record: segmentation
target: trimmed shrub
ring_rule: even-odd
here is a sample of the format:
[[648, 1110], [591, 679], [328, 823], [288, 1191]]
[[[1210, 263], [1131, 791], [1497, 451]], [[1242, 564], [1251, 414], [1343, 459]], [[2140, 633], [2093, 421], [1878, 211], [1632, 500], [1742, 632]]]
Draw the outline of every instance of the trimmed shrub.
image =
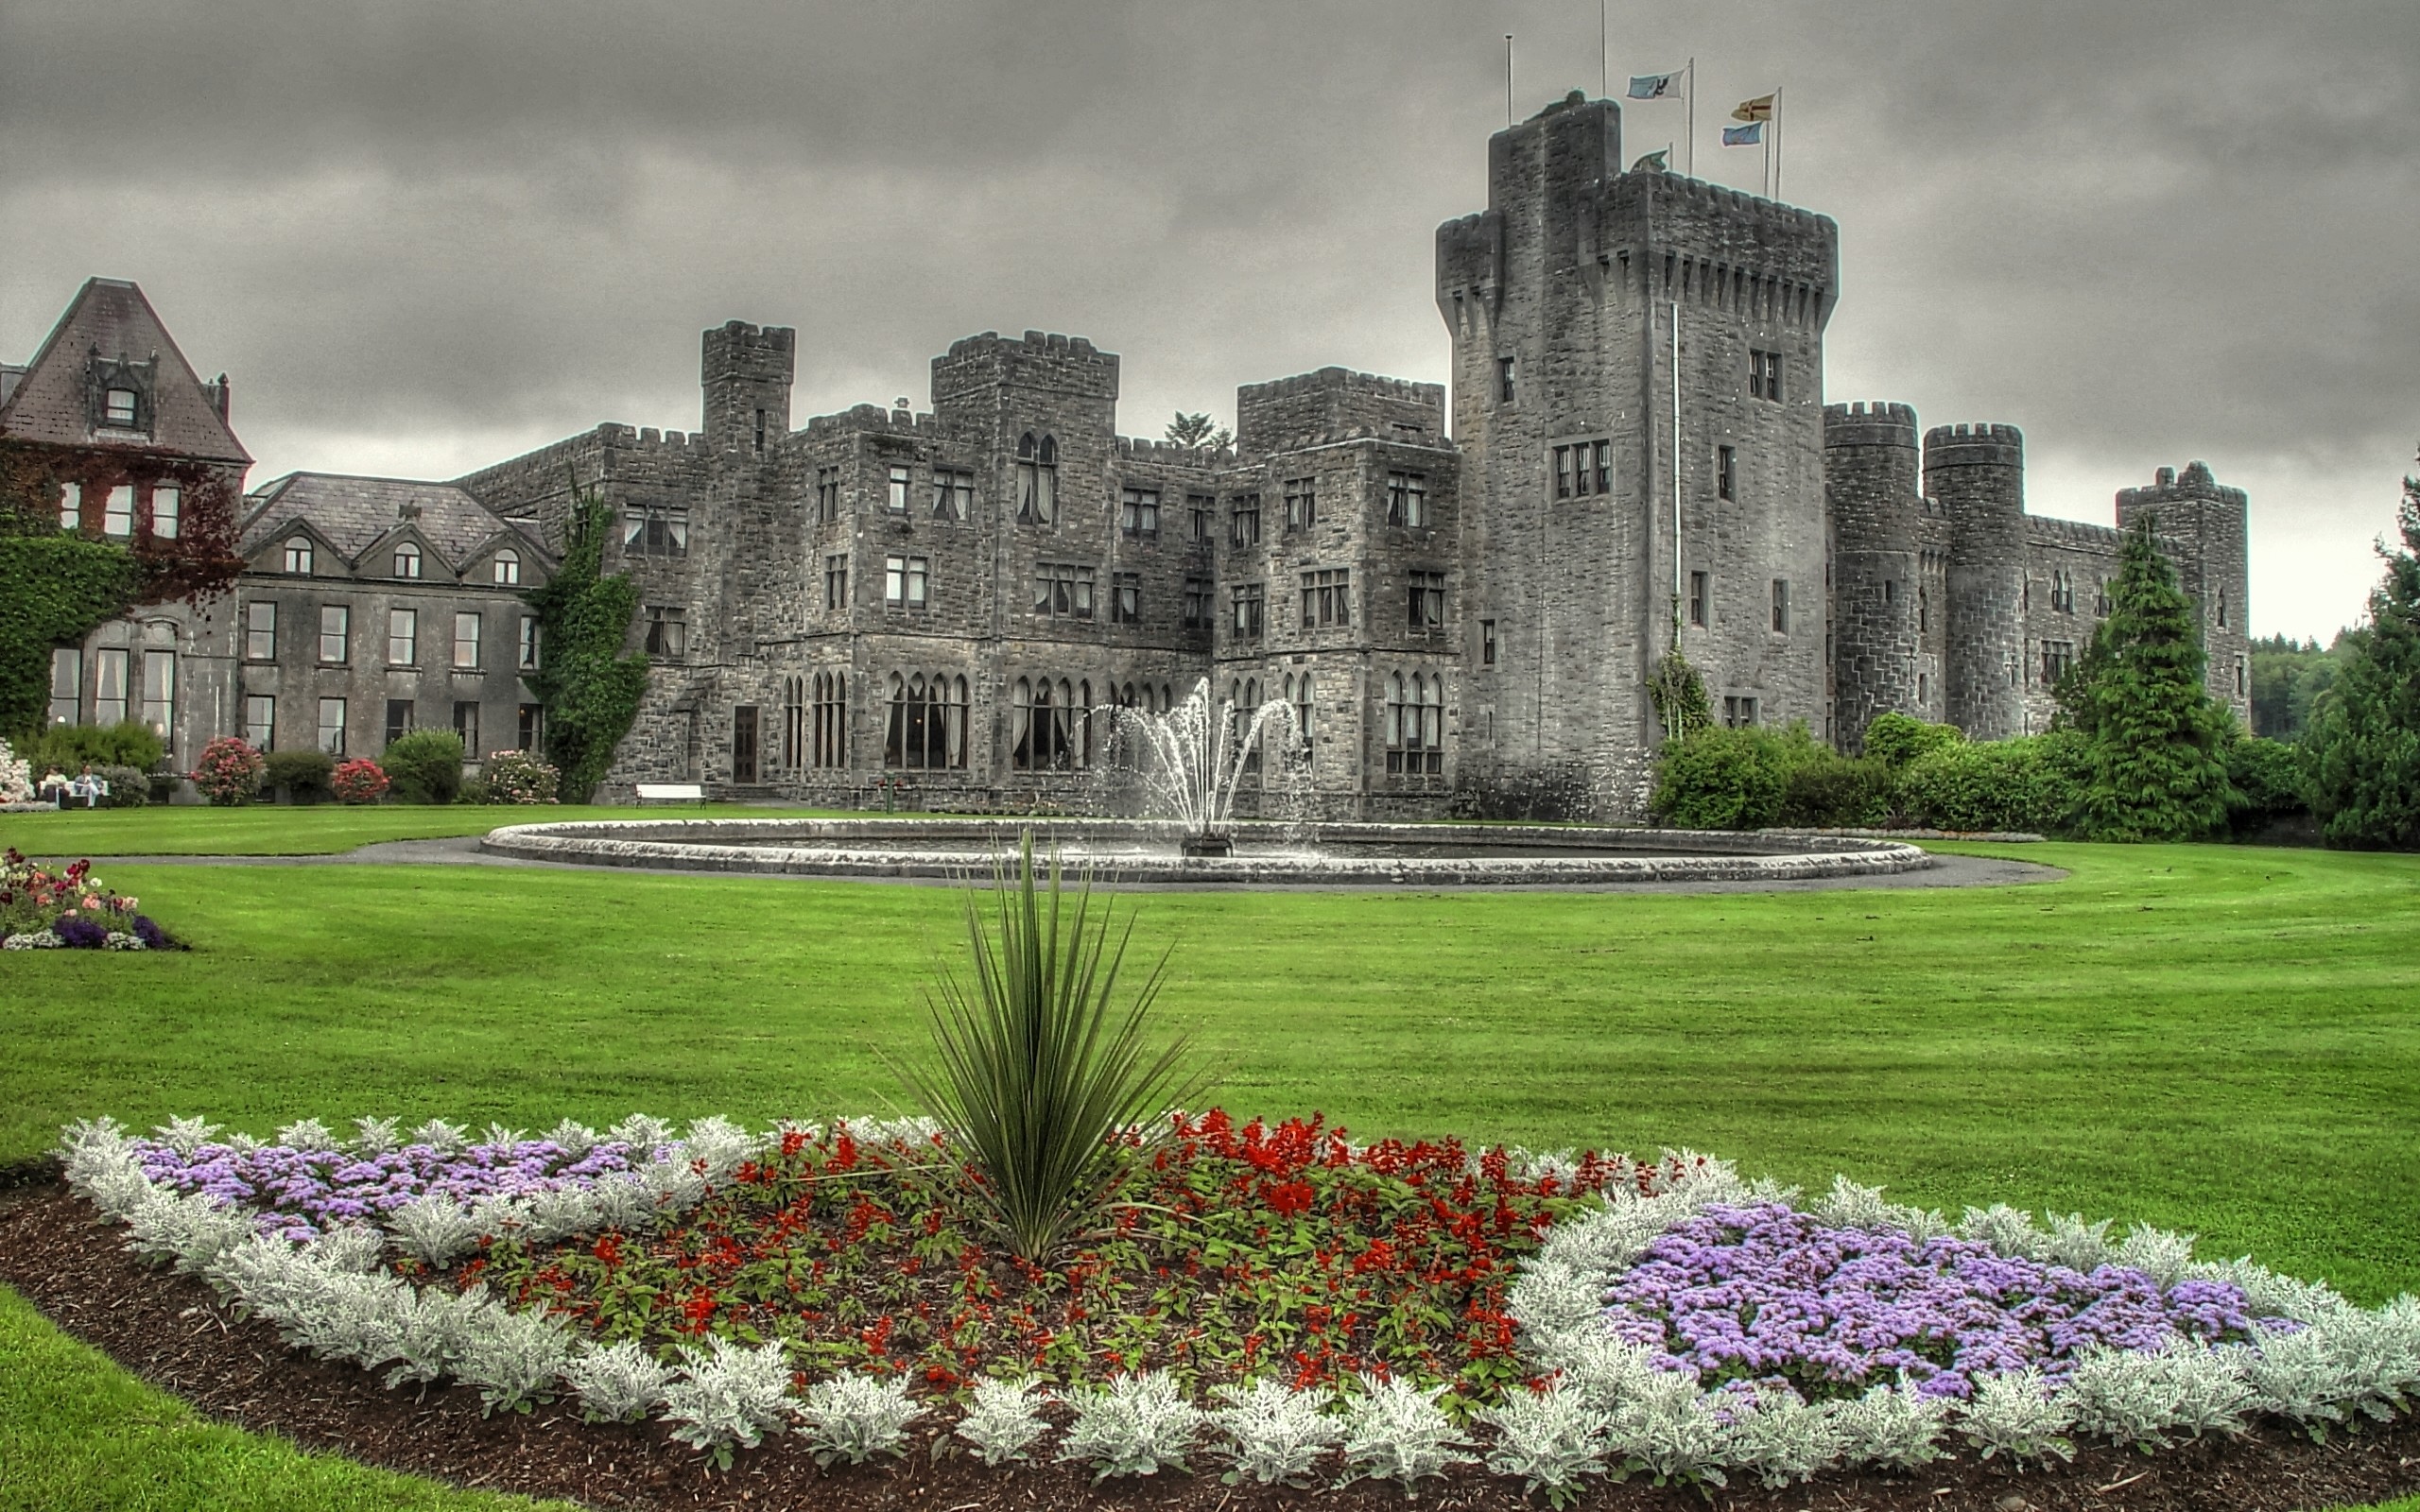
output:
[[[101, 799], [101, 807], [127, 808], [143, 806], [153, 799], [151, 778], [146, 771], [130, 765], [95, 764], [93, 773], [108, 785], [108, 795]], [[70, 768], [70, 776], [78, 769]]]
[[2307, 754], [2299, 746], [2259, 737], [2246, 737], [2234, 742], [2227, 751], [2228, 778], [2240, 801], [2230, 806], [2230, 822], [2236, 834], [2250, 833], [2276, 821], [2308, 813], [2309, 807], [2308, 793], [2310, 772]]
[[1813, 739], [1802, 722], [1783, 730], [1755, 727], [1704, 730], [1677, 743], [1668, 742], [1660, 758], [1654, 809], [1664, 822], [1680, 828], [1748, 830], [1781, 825], [1823, 827], [1872, 825], [1888, 819], [1893, 783], [1888, 768], [1876, 761], [1846, 759]]
[[214, 739], [205, 747], [190, 778], [212, 806], [234, 806], [249, 803], [259, 796], [265, 765], [264, 757], [240, 737], [229, 736]]
[[1869, 723], [1863, 736], [1863, 754], [1881, 762], [1894, 773], [1933, 753], [1963, 743], [1963, 734], [1953, 725], [1926, 723], [1904, 713], [1890, 712], [1876, 716]]
[[304, 805], [331, 799], [336, 796], [330, 782], [337, 763], [329, 753], [317, 749], [268, 752], [262, 779], [265, 789], [284, 793], [286, 801]]
[[37, 774], [54, 767], [72, 776], [88, 763], [96, 768], [118, 765], [147, 772], [160, 764], [165, 751], [160, 736], [139, 721], [129, 720], [108, 727], [56, 725], [47, 728], [23, 747], [23, 753]]
[[507, 749], [490, 754], [483, 773], [485, 802], [519, 804], [551, 804], [557, 802], [562, 778], [557, 768], [532, 752]]
[[390, 780], [377, 763], [367, 758], [355, 758], [337, 765], [331, 775], [331, 788], [337, 798], [346, 804], [365, 804], [376, 802], [388, 793]]
[[462, 783], [463, 743], [458, 733], [442, 730], [418, 730], [404, 735], [387, 746], [381, 764], [390, 781], [394, 799], [402, 802], [424, 804], [450, 804], [456, 799]]
[[2087, 757], [2077, 738], [2062, 733], [1988, 742], [1964, 742], [1940, 748], [1913, 763], [1899, 778], [1898, 801], [1902, 814], [1914, 823], [1951, 832], [2054, 832], [2066, 829], [2078, 805]]

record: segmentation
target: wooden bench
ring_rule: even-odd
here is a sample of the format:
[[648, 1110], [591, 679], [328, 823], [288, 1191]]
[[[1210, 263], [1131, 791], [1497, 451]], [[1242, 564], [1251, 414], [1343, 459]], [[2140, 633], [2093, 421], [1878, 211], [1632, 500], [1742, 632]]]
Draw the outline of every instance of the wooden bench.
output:
[[642, 805], [650, 800], [673, 802], [703, 802], [705, 795], [701, 783], [649, 783], [642, 782], [634, 785], [634, 802]]

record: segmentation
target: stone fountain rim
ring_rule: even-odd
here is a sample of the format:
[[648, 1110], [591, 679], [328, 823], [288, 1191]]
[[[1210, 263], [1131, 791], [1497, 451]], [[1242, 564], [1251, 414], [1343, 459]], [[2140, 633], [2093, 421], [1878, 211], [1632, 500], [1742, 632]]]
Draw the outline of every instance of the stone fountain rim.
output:
[[[1568, 825], [1341, 822], [1292, 827], [1273, 821], [1235, 820], [1221, 828], [1238, 835], [1306, 828], [1315, 835], [1360, 842], [1531, 844], [1566, 848], [1602, 844], [1601, 856], [1461, 857], [1123, 856], [1091, 863], [1096, 880], [1112, 884], [1376, 885], [1573, 885], [1710, 882], [1778, 882], [1900, 874], [1935, 866], [1933, 855], [1904, 841], [1824, 835]], [[524, 860], [592, 866], [857, 879], [952, 879], [984, 871], [1022, 828], [1034, 828], [1039, 842], [1060, 828], [1108, 837], [1180, 836], [1183, 821], [1008, 816], [915, 818], [867, 816], [839, 818], [682, 818], [537, 822], [498, 828], [481, 839], [481, 850]], [[908, 850], [815, 843], [879, 840], [885, 832], [980, 842], [961, 851]]]

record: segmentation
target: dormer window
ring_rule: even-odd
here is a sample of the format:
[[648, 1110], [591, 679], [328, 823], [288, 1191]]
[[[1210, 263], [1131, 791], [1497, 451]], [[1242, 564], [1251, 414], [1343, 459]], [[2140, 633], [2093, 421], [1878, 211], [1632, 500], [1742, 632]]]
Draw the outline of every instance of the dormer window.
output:
[[310, 575], [314, 569], [314, 550], [312, 541], [307, 537], [296, 536], [286, 540], [284, 544], [284, 572], [294, 575]]
[[509, 548], [498, 551], [493, 558], [493, 576], [494, 583], [501, 585], [517, 585], [520, 580], [520, 559], [516, 552]]
[[418, 579], [422, 576], [423, 561], [422, 554], [417, 545], [407, 542], [397, 545], [393, 555], [393, 570], [395, 577], [408, 579]]
[[104, 416], [106, 423], [111, 427], [132, 428], [136, 425], [138, 396], [132, 388], [110, 387], [105, 392]]

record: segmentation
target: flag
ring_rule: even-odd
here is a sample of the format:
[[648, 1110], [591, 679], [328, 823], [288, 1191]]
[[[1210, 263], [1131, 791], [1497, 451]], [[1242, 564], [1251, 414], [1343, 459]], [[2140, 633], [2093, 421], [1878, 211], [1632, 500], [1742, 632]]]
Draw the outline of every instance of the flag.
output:
[[1633, 76], [1630, 79], [1626, 97], [1635, 100], [1648, 100], [1665, 97], [1680, 89], [1685, 75], [1685, 71], [1644, 76]]
[[1668, 171], [1668, 157], [1670, 148], [1666, 148], [1643, 155], [1633, 163], [1632, 172], [1651, 171], [1660, 173]]
[[1776, 99], [1776, 94], [1770, 94], [1740, 102], [1732, 113], [1735, 120], [1753, 123], [1767, 121], [1773, 117]]
[[1760, 121], [1746, 125], [1722, 129], [1721, 145], [1725, 146], [1761, 144], [1764, 122]]

